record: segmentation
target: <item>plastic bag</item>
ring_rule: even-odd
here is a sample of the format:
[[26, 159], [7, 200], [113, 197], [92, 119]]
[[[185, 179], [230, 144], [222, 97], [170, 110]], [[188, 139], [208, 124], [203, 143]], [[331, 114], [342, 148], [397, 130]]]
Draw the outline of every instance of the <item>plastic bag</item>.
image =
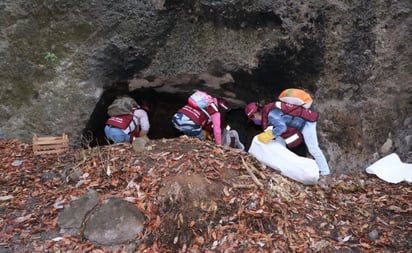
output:
[[253, 155], [261, 162], [269, 167], [278, 171], [283, 175], [299, 182], [309, 185], [316, 184], [319, 178], [319, 169], [315, 160], [309, 158], [303, 157], [297, 155], [275, 140], [268, 141], [270, 142], [266, 144], [259, 141], [256, 135], [252, 141], [251, 145], [248, 152]]
[[366, 168], [366, 172], [370, 174], [374, 174], [384, 181], [391, 183], [398, 183], [404, 181], [408, 182], [412, 182], [412, 164], [404, 163], [402, 162], [397, 154], [393, 153], [382, 158]]

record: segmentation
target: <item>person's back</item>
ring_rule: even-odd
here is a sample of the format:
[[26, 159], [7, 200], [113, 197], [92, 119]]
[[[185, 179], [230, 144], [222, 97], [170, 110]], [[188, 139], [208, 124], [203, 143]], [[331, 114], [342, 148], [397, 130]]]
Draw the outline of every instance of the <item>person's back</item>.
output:
[[[218, 109], [218, 103], [217, 99], [209, 95], [205, 92], [201, 91], [197, 91], [188, 98], [188, 104], [184, 106], [175, 113], [172, 119], [173, 126], [186, 135], [190, 137], [194, 137], [203, 140], [205, 139], [202, 129], [210, 124], [213, 126], [213, 132], [216, 144], [221, 144], [221, 138], [220, 113]], [[200, 103], [204, 103], [204, 105], [197, 104], [197, 99], [203, 99]]]
[[[148, 111], [148, 107], [140, 106], [133, 100], [132, 108], [123, 108], [119, 109], [114, 105], [119, 105], [124, 106], [125, 104], [115, 100], [108, 109], [110, 109], [112, 116], [106, 121], [106, 125], [104, 130], [107, 138], [114, 143], [127, 142], [132, 143], [135, 137], [144, 136], [148, 134], [150, 127], [149, 119], [147, 109]], [[113, 113], [114, 111], [121, 112], [121, 114], [115, 115]]]

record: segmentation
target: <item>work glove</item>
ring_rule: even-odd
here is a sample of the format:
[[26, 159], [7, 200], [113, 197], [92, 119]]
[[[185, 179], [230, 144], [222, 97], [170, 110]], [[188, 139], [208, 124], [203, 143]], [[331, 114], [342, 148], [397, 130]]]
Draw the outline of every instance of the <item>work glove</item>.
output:
[[275, 137], [272, 132], [272, 130], [267, 130], [263, 132], [258, 135], [258, 140], [265, 144], [267, 144], [270, 140], [275, 139]]

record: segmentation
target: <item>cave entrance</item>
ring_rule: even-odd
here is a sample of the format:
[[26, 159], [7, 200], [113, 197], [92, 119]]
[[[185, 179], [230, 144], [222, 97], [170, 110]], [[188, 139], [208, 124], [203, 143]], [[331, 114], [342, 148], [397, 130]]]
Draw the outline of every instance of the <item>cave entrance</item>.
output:
[[174, 113], [187, 101], [187, 97], [184, 97], [183, 94], [171, 94], [163, 92], [157, 92], [153, 89], [140, 89], [129, 92], [117, 86], [108, 90], [104, 91], [91, 116], [83, 132], [83, 145], [92, 147], [99, 145], [106, 145], [110, 143], [105, 136], [104, 129], [105, 123], [109, 117], [107, 113], [107, 107], [113, 102], [116, 97], [123, 95], [128, 95], [134, 99], [138, 104], [146, 100], [150, 106], [149, 118], [150, 124], [150, 131], [148, 135], [149, 139], [173, 138], [177, 137], [181, 134], [172, 126], [171, 119]]
[[[104, 132], [105, 123], [109, 117], [107, 113], [107, 108], [117, 96], [124, 95], [128, 95], [134, 99], [139, 103], [146, 100], [150, 105], [149, 119], [150, 123], [150, 130], [148, 136], [150, 139], [173, 138], [179, 137], [182, 133], [175, 129], [171, 121], [173, 116], [183, 105], [187, 104], [187, 100], [192, 90], [181, 92], [171, 93], [159, 91], [153, 88], [145, 89], [140, 89], [129, 92], [123, 92], [126, 90], [117, 88], [104, 91], [91, 116], [83, 132], [83, 142], [84, 146], [91, 147], [110, 144], [106, 138]], [[236, 106], [231, 108], [227, 115], [227, 121], [230, 126], [238, 131], [243, 143], [247, 145], [245, 141], [251, 139], [255, 134], [259, 132], [259, 127], [246, 124], [248, 123], [242, 107]]]
[[[129, 91], [129, 81], [116, 82], [104, 91], [91, 116], [83, 132], [83, 138], [88, 146], [105, 145], [109, 144], [104, 135], [105, 122], [108, 118], [107, 108], [117, 96], [126, 94], [132, 97], [138, 102], [144, 100], [149, 101], [152, 109], [149, 114], [151, 127], [148, 135], [149, 139], [174, 138], [182, 135], [173, 126], [171, 121], [172, 117], [177, 110], [187, 103], [188, 96], [196, 89], [204, 90], [216, 97], [222, 97], [228, 99], [231, 109], [227, 115], [227, 121], [230, 126], [238, 131], [242, 142], [248, 150], [252, 138], [261, 131], [260, 127], [248, 124], [243, 109], [246, 104], [253, 101], [274, 101], [283, 89], [294, 87], [302, 88], [314, 94], [317, 88], [315, 85], [323, 68], [323, 50], [320, 44], [313, 41], [304, 41], [304, 46], [297, 48], [291, 48], [290, 45], [285, 44], [273, 49], [262, 52], [258, 57], [258, 66], [253, 70], [244, 70], [240, 68], [235, 68], [231, 65], [217, 61], [211, 62], [206, 76], [202, 73], [193, 76], [187, 75], [171, 77], [167, 80], [163, 77], [148, 77], [144, 79], [146, 83], [156, 83], [156, 79], [163, 79], [163, 84], [145, 86]], [[306, 154], [306, 148], [301, 146], [292, 151], [299, 154]], [[230, 79], [221, 78], [226, 75], [230, 75]], [[119, 73], [119, 77], [125, 77], [124, 73]]]
[[[111, 144], [106, 138], [104, 132], [105, 123], [108, 118], [107, 109], [116, 97], [120, 95], [128, 95], [138, 102], [147, 101], [150, 105], [149, 119], [151, 127], [148, 136], [150, 139], [173, 138], [179, 137], [182, 133], [175, 129], [171, 120], [173, 116], [181, 107], [187, 103], [188, 96], [194, 91], [191, 88], [186, 91], [171, 93], [159, 91], [153, 88], [145, 88], [139, 89], [129, 92], [123, 92], [126, 90], [117, 87], [104, 91], [91, 116], [83, 133], [84, 147], [91, 147]], [[228, 125], [233, 129], [237, 130], [241, 141], [245, 146], [247, 151], [254, 136], [261, 132], [261, 127], [248, 122], [247, 118], [244, 112], [244, 106], [240, 103], [230, 104], [231, 99], [223, 96], [229, 101], [230, 110], [226, 116]], [[306, 147], [302, 145], [293, 150], [296, 154], [306, 155]], [[259, 98], [266, 99], [265, 95]]]

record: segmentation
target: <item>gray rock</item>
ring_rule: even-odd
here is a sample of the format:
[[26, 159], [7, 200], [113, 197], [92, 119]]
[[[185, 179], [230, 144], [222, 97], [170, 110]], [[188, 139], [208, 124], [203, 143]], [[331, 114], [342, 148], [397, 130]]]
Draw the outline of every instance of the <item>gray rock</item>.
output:
[[78, 199], [74, 200], [59, 214], [58, 218], [57, 223], [60, 228], [62, 233], [75, 234], [79, 232], [87, 214], [98, 204], [98, 193], [92, 190], [86, 194]]
[[103, 245], [114, 245], [123, 243], [136, 238], [137, 234], [143, 230], [144, 226], [143, 224], [144, 220], [144, 216], [137, 208], [127, 201], [117, 198], [109, 199], [92, 213], [85, 224], [84, 235], [90, 241]]
[[392, 149], [393, 143], [392, 139], [388, 138], [385, 142], [381, 147], [380, 150], [381, 154], [385, 155], [389, 154], [389, 153]]
[[372, 231], [368, 233], [368, 238], [373, 241], [377, 239], [378, 239], [379, 235], [379, 232], [375, 229], [373, 230]]

